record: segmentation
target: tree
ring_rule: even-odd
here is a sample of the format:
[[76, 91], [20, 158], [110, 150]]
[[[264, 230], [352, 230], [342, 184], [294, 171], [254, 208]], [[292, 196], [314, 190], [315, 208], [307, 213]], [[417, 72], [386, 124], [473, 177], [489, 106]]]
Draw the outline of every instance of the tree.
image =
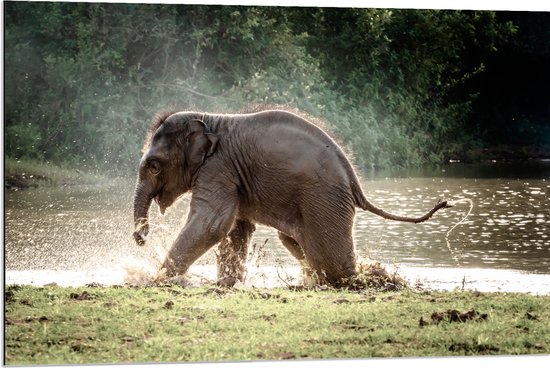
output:
[[169, 5], [161, 4], [63, 3], [7, 2], [5, 6], [6, 150], [7, 156], [24, 156], [133, 171], [139, 159], [142, 137], [149, 118], [158, 110], [169, 105], [206, 111], [236, 111], [247, 105], [261, 103], [280, 104], [299, 109], [326, 122], [354, 152], [358, 163], [366, 167], [401, 167], [439, 162], [470, 147], [476, 138], [465, 128], [472, 108], [476, 93], [485, 91], [477, 82], [487, 68], [497, 70], [500, 62], [498, 50], [514, 33], [513, 20], [492, 12], [380, 9], [362, 9]]

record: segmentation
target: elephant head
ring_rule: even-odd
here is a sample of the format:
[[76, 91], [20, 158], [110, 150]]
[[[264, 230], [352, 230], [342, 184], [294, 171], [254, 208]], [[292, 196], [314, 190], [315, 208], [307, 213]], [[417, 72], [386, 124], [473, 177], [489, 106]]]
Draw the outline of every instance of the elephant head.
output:
[[161, 214], [183, 194], [191, 189], [194, 178], [205, 159], [213, 154], [217, 146], [218, 137], [212, 133], [203, 121], [187, 113], [175, 113], [156, 123], [157, 127], [151, 133], [151, 137], [145, 145], [144, 153], [139, 166], [139, 172], [134, 197], [134, 221], [135, 229], [133, 236], [138, 245], [144, 245], [149, 231], [148, 211], [153, 200], [158, 204]]

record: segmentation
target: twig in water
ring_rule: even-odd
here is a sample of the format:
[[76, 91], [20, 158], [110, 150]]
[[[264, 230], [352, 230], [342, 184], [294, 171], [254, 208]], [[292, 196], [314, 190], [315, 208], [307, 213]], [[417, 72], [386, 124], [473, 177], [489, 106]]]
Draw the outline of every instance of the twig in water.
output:
[[283, 262], [279, 260], [277, 260], [275, 268], [277, 273], [277, 276], [280, 281], [284, 283], [287, 288], [291, 287], [290, 281], [291, 283], [294, 279], [293, 277], [287, 274], [283, 276], [282, 274], [281, 276], [280, 268], [282, 272], [284, 267]]

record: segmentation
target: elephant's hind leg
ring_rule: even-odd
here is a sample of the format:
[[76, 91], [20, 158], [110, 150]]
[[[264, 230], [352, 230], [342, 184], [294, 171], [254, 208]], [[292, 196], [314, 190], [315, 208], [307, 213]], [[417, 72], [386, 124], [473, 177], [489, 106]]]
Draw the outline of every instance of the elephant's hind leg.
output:
[[337, 207], [333, 208], [326, 208], [325, 211], [310, 211], [304, 219], [304, 241], [302, 245], [308, 264], [314, 269], [320, 282], [324, 282], [334, 285], [338, 285], [342, 279], [355, 275], [355, 253], [353, 241], [352, 232], [354, 213], [353, 206], [350, 211], [343, 207]]
[[255, 225], [247, 221], [241, 220], [237, 220], [234, 226], [227, 236], [221, 241], [218, 248], [217, 263], [217, 271], [219, 280], [230, 277], [244, 282], [245, 274], [245, 264], [249, 242], [255, 229]]

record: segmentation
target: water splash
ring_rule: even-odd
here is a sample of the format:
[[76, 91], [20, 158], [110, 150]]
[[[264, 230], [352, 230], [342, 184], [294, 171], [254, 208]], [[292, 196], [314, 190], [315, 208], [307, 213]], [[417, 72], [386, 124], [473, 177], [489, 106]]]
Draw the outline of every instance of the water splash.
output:
[[[420, 288], [424, 290], [468, 290], [486, 292], [528, 292], [538, 295], [550, 295], [550, 275], [530, 274], [509, 270], [493, 270], [470, 268], [447, 268], [415, 267], [399, 266], [398, 273], [413, 288]], [[5, 285], [22, 284], [41, 286], [54, 283], [60, 286], [82, 286], [94, 283], [107, 286], [112, 285], [120, 285], [126, 274], [123, 268], [115, 269], [111, 268], [96, 272], [95, 275], [74, 271], [37, 270], [21, 271], [6, 271]], [[250, 271], [244, 283], [236, 283], [235, 288], [265, 288], [286, 287], [280, 276], [280, 271], [273, 266], [264, 266]], [[214, 283], [216, 279], [216, 267], [212, 265], [193, 265], [186, 276], [182, 277], [179, 284], [186, 287], [194, 287]], [[302, 277], [300, 267], [284, 267], [285, 274], [298, 280]], [[147, 285], [149, 280], [135, 279], [133, 281], [143, 281], [142, 285]], [[392, 266], [386, 265], [388, 272], [393, 272]]]
[[137, 259], [126, 259], [123, 264], [122, 267], [124, 273], [123, 282], [125, 284], [144, 285], [148, 283], [157, 278], [159, 273], [158, 268], [154, 265], [150, 263], [143, 260]]

